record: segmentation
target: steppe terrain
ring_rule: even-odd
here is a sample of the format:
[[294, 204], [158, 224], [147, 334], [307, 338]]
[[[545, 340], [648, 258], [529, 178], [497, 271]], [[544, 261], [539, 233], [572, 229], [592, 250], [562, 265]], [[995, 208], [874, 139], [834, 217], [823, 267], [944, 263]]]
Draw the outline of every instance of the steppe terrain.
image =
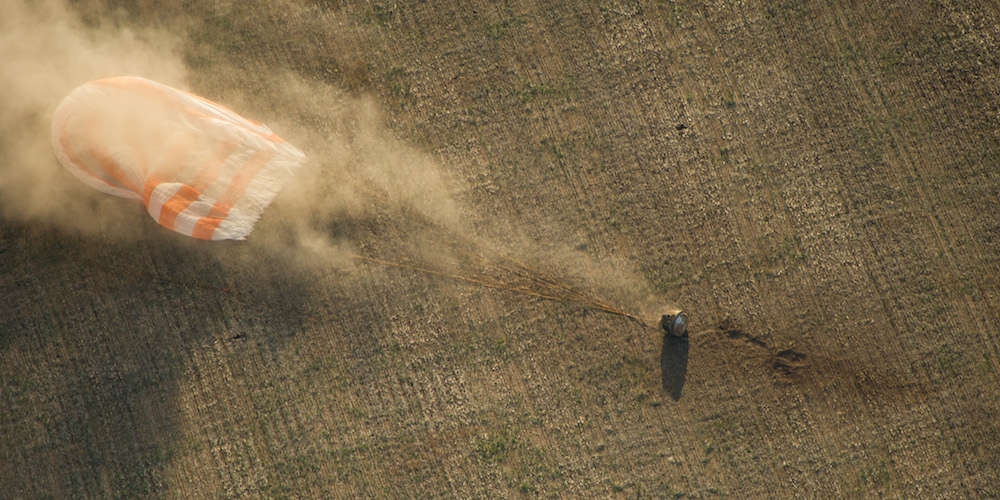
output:
[[[563, 497], [568, 498], [853, 497], [964, 498], [1000, 497], [1000, 4], [995, 1], [803, 1], [578, 0], [573, 2], [256, 0], [238, 1], [0, 0], [0, 222], [0, 498], [288, 498]], [[50, 113], [70, 90], [90, 79], [136, 73], [207, 97], [266, 124], [310, 156], [310, 164], [266, 212], [246, 242], [193, 241], [159, 227], [138, 204], [91, 191], [60, 167], [49, 147]], [[666, 307], [683, 307], [692, 321], [688, 339], [669, 338], [651, 326]], [[640, 322], [593, 307], [597, 300], [637, 316]]]

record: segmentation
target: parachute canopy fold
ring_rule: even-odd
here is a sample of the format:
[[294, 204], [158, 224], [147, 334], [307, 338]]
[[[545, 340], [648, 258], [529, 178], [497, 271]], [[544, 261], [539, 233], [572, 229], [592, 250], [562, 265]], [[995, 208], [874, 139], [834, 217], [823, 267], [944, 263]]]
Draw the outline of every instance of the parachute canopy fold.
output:
[[52, 125], [52, 143], [59, 162], [85, 184], [106, 193], [143, 202], [151, 216], [164, 227], [192, 237], [206, 240], [245, 239], [265, 209], [307, 158], [301, 151], [274, 134], [263, 124], [249, 120], [224, 107], [203, 98], [140, 77], [114, 77], [86, 83], [71, 92], [56, 109]]

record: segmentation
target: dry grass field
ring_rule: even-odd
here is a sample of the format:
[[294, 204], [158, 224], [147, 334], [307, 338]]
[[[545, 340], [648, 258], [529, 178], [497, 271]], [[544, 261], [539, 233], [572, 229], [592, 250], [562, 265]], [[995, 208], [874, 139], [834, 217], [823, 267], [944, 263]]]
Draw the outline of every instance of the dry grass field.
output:
[[[813, 0], [345, 1], [331, 0], [165, 1], [85, 0], [34, 2], [2, 0], [0, 138], [0, 498], [297, 498], [556, 497], [565, 498], [856, 497], [959, 498], [1000, 496], [1000, 6], [991, 0], [884, 2]], [[188, 89], [264, 122], [311, 157], [298, 182], [280, 195], [247, 241], [212, 243], [187, 239], [157, 226], [140, 205], [92, 192], [60, 168], [47, 143], [51, 112], [68, 91], [90, 79], [132, 72]], [[685, 340], [587, 305], [598, 298], [648, 320], [668, 305], [689, 311], [692, 331]], [[589, 299], [552, 300], [361, 259], [357, 254], [542, 293], [565, 284]]]

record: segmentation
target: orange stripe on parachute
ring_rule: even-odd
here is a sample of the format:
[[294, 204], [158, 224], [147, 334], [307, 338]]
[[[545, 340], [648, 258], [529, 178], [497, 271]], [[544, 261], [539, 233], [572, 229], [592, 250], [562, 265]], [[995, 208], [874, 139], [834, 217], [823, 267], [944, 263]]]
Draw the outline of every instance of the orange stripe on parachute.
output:
[[[227, 142], [199, 172], [195, 179], [181, 187], [171, 198], [162, 204], [157, 219], [160, 224], [169, 229], [173, 230], [177, 216], [184, 211], [199, 198], [204, 190], [219, 177], [221, 167], [235, 150], [238, 145], [232, 142]], [[148, 196], [145, 201], [148, 207]], [[151, 191], [147, 185], [147, 190]]]
[[274, 153], [270, 151], [257, 151], [251, 158], [245, 166], [234, 176], [232, 184], [225, 194], [215, 203], [209, 213], [198, 221], [192, 231], [192, 237], [210, 240], [215, 230], [227, 217], [233, 206], [243, 197], [254, 178], [266, 165], [273, 158]]
[[[193, 139], [189, 136], [185, 136], [179, 140], [183, 142], [178, 145], [171, 143], [169, 147], [170, 154], [155, 168], [154, 172], [175, 172], [180, 171], [182, 162], [186, 155], [191, 151]], [[145, 170], [147, 179], [143, 196], [144, 204], [148, 207], [149, 199], [156, 186], [165, 181], [159, 180], [157, 176], [146, 168]]]
[[201, 239], [225, 238], [242, 239], [251, 232], [254, 224], [291, 174], [306, 161], [305, 156], [259, 122], [252, 121], [208, 99], [138, 77], [114, 77], [90, 82], [77, 88], [57, 108], [52, 125], [52, 143], [58, 159], [74, 175], [86, 184], [104, 192], [141, 201], [156, 221], [165, 227]]
[[134, 184], [127, 174], [124, 173], [116, 160], [104, 151], [98, 149], [92, 146], [87, 150], [90, 156], [104, 171], [109, 173], [116, 181], [119, 185], [114, 187], [129, 189], [139, 196], [141, 192], [138, 187]]
[[157, 186], [163, 182], [163, 181], [158, 178], [154, 175], [150, 174], [147, 178], [143, 195], [143, 201], [144, 205], [148, 208], [149, 200], [153, 192]]
[[66, 142], [68, 137], [64, 136], [60, 138], [60, 145], [67, 157], [73, 165], [89, 176], [94, 178], [110, 187], [115, 188], [119, 187], [107, 181], [103, 176], [96, 174], [89, 164], [83, 161], [75, 154], [75, 150], [69, 147], [69, 146]]
[[75, 166], [85, 173], [110, 187], [118, 189], [130, 189], [138, 195], [142, 194], [131, 180], [121, 169], [117, 162], [106, 153], [93, 147], [93, 133], [101, 127], [100, 120], [95, 120], [88, 128], [88, 135], [87, 142], [92, 145], [87, 149], [87, 153], [96, 164], [110, 175], [118, 184], [110, 183], [107, 178], [99, 173], [90, 162], [81, 159], [78, 155], [78, 150], [67, 144], [68, 137], [64, 135], [60, 139], [60, 145], [66, 155]]

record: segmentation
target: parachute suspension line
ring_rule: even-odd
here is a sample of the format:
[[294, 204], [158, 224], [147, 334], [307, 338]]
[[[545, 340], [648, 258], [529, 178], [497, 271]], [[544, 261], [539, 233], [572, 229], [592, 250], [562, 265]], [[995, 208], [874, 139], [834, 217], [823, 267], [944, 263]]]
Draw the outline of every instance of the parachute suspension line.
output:
[[592, 295], [588, 295], [567, 284], [559, 282], [556, 278], [548, 274], [528, 266], [521, 262], [509, 257], [502, 257], [515, 264], [528, 273], [518, 272], [513, 269], [508, 269], [531, 280], [543, 285], [552, 287], [563, 290], [572, 297], [578, 300], [589, 303], [602, 310], [634, 319], [639, 319], [622, 310], [607, 303], [602, 299]]
[[[482, 267], [497, 267], [534, 284], [543, 290], [503, 282], [502, 278], [494, 277], [476, 277], [442, 271], [420, 266], [387, 260], [355, 253], [351, 254], [354, 258], [380, 265], [413, 271], [464, 282], [489, 288], [508, 291], [553, 301], [573, 303], [629, 319], [645, 328], [651, 328], [643, 319], [609, 303], [603, 298], [591, 293], [586, 293], [561, 281], [552, 275], [531, 267], [513, 258], [481, 245], [466, 236], [448, 229], [438, 222], [418, 212], [408, 214], [411, 220], [437, 231], [448, 234], [465, 243], [468, 247], [490, 254], [485, 256], [467, 249], [465, 253], [478, 259]], [[387, 194], [376, 190], [370, 195], [388, 202]]]
[[[559, 290], [563, 293], [558, 300], [575, 302], [598, 310], [625, 317], [634, 321], [645, 327], [649, 326], [640, 318], [608, 303], [602, 298], [592, 293], [588, 294], [570, 285], [560, 281], [555, 277], [538, 269], [531, 267], [524, 263], [509, 256], [492, 251], [494, 259], [493, 263], [514, 274], [547, 288]], [[490, 262], [485, 257], [483, 261]]]
[[359, 259], [386, 266], [404, 269], [447, 278], [466, 282], [490, 288], [513, 291], [528, 295], [550, 300], [563, 301], [563, 298], [526, 289], [509, 286], [499, 282], [495, 283], [467, 276], [439, 271], [428, 268], [401, 263], [353, 253], [353, 257]]
[[503, 290], [552, 301], [577, 303], [586, 307], [627, 318], [643, 326], [648, 327], [642, 319], [619, 308], [609, 304], [602, 299], [586, 294], [571, 286], [560, 282], [550, 275], [532, 268], [507, 256], [500, 258], [516, 265], [513, 267], [496, 262], [492, 262], [507, 271], [526, 279], [542, 287], [542, 292], [536, 289], [505, 283], [499, 279], [483, 278], [441, 271], [425, 267], [387, 260], [359, 254], [352, 254], [353, 258], [385, 266], [408, 270], [464, 282], [489, 288]]
[[551, 275], [530, 267], [510, 257], [502, 257], [503, 259], [515, 264], [516, 268], [504, 266], [508, 271], [528, 279], [542, 286], [560, 290], [565, 294], [563, 300], [586, 304], [590, 307], [614, 314], [623, 316], [641, 322], [639, 318], [626, 312], [619, 308], [609, 304], [602, 299], [581, 291], [567, 284], [560, 282]]

